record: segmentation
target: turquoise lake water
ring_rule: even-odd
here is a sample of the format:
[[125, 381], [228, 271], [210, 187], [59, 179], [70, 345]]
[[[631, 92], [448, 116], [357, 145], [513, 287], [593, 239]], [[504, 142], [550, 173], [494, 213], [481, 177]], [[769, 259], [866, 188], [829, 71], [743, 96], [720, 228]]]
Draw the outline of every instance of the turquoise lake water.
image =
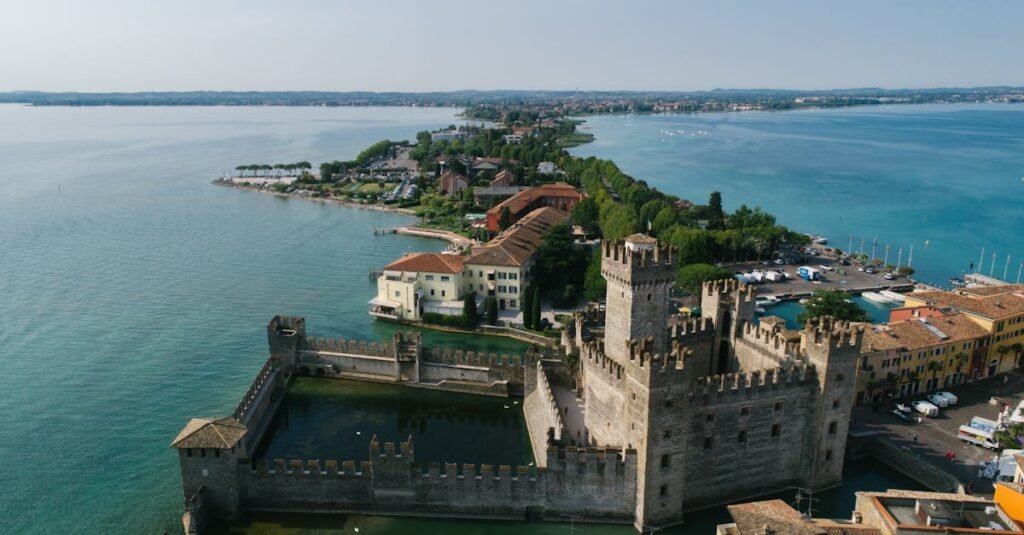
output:
[[[853, 250], [860, 250], [862, 236], [868, 253], [878, 237], [877, 257], [883, 257], [885, 244], [890, 244], [889, 261], [895, 264], [901, 246], [905, 264], [913, 243], [913, 267], [918, 270], [917, 279], [948, 287], [949, 278], [968, 269], [985, 247], [984, 273], [989, 275], [993, 251], [997, 254], [994, 275], [1015, 281], [1024, 253], [1024, 212], [1020, 204], [1024, 197], [1024, 105], [931, 105], [851, 108], [847, 109], [683, 115], [619, 115], [586, 117], [588, 131], [596, 135], [595, 142], [572, 149], [574, 154], [612, 159], [626, 172], [666, 192], [706, 204], [710, 191], [721, 190], [726, 209], [734, 209], [742, 203], [762, 206], [790, 228], [826, 235], [833, 246], [846, 250], [855, 235]], [[1013, 256], [1005, 271], [1007, 255]]]
[[[441, 249], [442, 242], [399, 236], [373, 237], [372, 228], [408, 223], [412, 218], [216, 187], [208, 182], [238, 164], [349, 158], [379, 138], [401, 139], [454, 122], [455, 109], [311, 108], [34, 108], [0, 105], [0, 364], [0, 437], [1, 533], [155, 533], [180, 530], [181, 501], [176, 458], [168, 445], [189, 417], [229, 413], [266, 357], [265, 324], [275, 312], [305, 315], [313, 335], [386, 339], [395, 327], [370, 321], [365, 304], [375, 290], [366, 273], [406, 251]], [[1023, 256], [1019, 202], [1024, 186], [1024, 108], [1001, 106], [924, 106], [788, 113], [589, 118], [598, 142], [576, 150], [616, 159], [625, 170], [679, 195], [702, 200], [712, 188], [723, 191], [727, 205], [758, 204], [779, 214], [781, 223], [826, 234], [845, 249], [843, 233], [858, 232], [915, 248], [915, 263], [925, 276], [945, 280], [957, 266], [976, 259], [980, 245]], [[491, 523], [351, 518], [376, 532], [490, 533]], [[912, 485], [873, 466], [857, 466], [825, 515], [847, 516], [853, 489]], [[468, 338], [430, 333], [427, 343], [498, 352], [516, 352], [522, 345], [493, 338]], [[722, 518], [717, 509], [674, 533], [707, 533], [694, 527]], [[557, 533], [563, 526], [516, 526], [511, 532]], [[709, 133], [678, 139], [657, 132], [692, 128]], [[629, 533], [625, 528], [590, 528], [597, 533]], [[270, 520], [253, 531], [281, 529]]]

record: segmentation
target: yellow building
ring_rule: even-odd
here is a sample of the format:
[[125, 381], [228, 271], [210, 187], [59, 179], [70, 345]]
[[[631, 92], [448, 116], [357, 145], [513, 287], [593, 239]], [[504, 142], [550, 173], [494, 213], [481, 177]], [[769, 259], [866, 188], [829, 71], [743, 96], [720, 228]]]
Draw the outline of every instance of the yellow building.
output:
[[989, 333], [965, 314], [954, 313], [929, 317], [917, 317], [875, 326], [866, 338], [858, 376], [856, 399], [857, 404], [882, 399], [888, 393], [901, 397], [957, 385], [982, 376], [982, 366], [988, 351]]
[[1009, 482], [1003, 481], [996, 482], [994, 498], [994, 502], [1000, 506], [1007, 514], [1009, 517], [1018, 522], [1024, 522], [1024, 466], [1024, 456], [1018, 455], [1014, 455], [1016, 468], [1013, 480]]
[[377, 281], [378, 289], [377, 296], [370, 301], [370, 315], [381, 318], [397, 320], [419, 320], [426, 311], [450, 315], [457, 315], [463, 312], [463, 279], [464, 257], [454, 254], [432, 253], [410, 253], [386, 266]]
[[530, 281], [530, 273], [535, 261], [535, 254], [545, 235], [552, 227], [567, 222], [569, 213], [549, 207], [543, 207], [534, 210], [483, 246], [474, 246], [470, 256], [466, 260], [463, 280], [466, 292], [474, 292], [481, 297], [492, 296], [496, 298], [499, 310], [519, 310], [522, 305], [523, 294]]
[[987, 361], [982, 370], [982, 376], [985, 377], [1009, 371], [1021, 365], [1021, 359], [1024, 352], [1024, 285], [1020, 284], [977, 287], [948, 292], [942, 291], [914, 292], [906, 296], [905, 307], [933, 306], [963, 313], [989, 333], [990, 339]]

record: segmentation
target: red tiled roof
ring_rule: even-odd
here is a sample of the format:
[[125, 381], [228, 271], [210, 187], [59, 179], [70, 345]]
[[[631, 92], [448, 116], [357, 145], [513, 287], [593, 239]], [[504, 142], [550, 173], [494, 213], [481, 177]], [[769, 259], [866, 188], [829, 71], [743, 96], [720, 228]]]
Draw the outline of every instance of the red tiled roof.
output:
[[927, 303], [942, 306], [947, 306], [990, 319], [995, 320], [1024, 313], [1024, 285], [1015, 284], [1009, 285], [964, 289], [960, 291], [938, 291], [912, 292], [909, 296]]
[[551, 227], [565, 222], [569, 218], [569, 214], [550, 207], [542, 207], [531, 212], [520, 220], [483, 246], [474, 247], [470, 257], [466, 260], [466, 264], [474, 264], [508, 266], [521, 266], [529, 260], [543, 241], [543, 237]]
[[458, 273], [462, 271], [464, 263], [464, 257], [458, 255], [435, 253], [411, 253], [403, 256], [385, 267], [384, 271], [394, 271], [440, 273]]
[[987, 331], [962, 313], [957, 313], [944, 316], [934, 316], [927, 318], [927, 322], [948, 338], [943, 338], [931, 330], [922, 319], [910, 319], [890, 323], [882, 327], [877, 331], [870, 332], [868, 339], [870, 349], [874, 351], [897, 349], [911, 351], [925, 348], [977, 339], [989, 335]]

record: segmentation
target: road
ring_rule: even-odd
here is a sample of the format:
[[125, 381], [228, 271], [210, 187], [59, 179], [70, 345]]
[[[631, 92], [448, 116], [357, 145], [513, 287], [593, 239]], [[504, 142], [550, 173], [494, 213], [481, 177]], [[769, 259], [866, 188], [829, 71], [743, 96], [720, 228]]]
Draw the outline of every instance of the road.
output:
[[[968, 422], [972, 417], [977, 416], [996, 420], [999, 408], [989, 403], [990, 398], [995, 397], [1014, 408], [1024, 397], [1024, 375], [1018, 370], [989, 379], [948, 389], [959, 398], [956, 406], [943, 409], [937, 418], [927, 418], [917, 413], [913, 413], [915, 417], [922, 416], [920, 423], [906, 423], [887, 411], [894, 409], [894, 404], [885, 404], [876, 412], [868, 407], [854, 407], [851, 432], [875, 431], [881, 438], [899, 447], [906, 446], [915, 454], [958, 478], [965, 486], [970, 482], [975, 482], [974, 493], [989, 496], [994, 492], [992, 481], [978, 478], [978, 464], [993, 457], [994, 452], [961, 441], [956, 437], [959, 426]], [[956, 454], [955, 460], [951, 462], [945, 456], [950, 450]], [[909, 399], [925, 399], [924, 394]]]

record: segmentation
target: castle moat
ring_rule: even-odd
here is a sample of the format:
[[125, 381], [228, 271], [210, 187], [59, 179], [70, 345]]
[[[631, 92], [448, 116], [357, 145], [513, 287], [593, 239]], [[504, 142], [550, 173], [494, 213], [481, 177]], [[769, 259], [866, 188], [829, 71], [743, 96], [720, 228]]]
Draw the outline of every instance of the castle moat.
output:
[[416, 447], [417, 461], [424, 463], [466, 462], [517, 465], [525, 466], [533, 462], [533, 454], [526, 430], [521, 400], [344, 380], [299, 377], [294, 379], [258, 453], [258, 458], [359, 460], [366, 457], [368, 440], [375, 434], [381, 442], [399, 442], [411, 437]]

